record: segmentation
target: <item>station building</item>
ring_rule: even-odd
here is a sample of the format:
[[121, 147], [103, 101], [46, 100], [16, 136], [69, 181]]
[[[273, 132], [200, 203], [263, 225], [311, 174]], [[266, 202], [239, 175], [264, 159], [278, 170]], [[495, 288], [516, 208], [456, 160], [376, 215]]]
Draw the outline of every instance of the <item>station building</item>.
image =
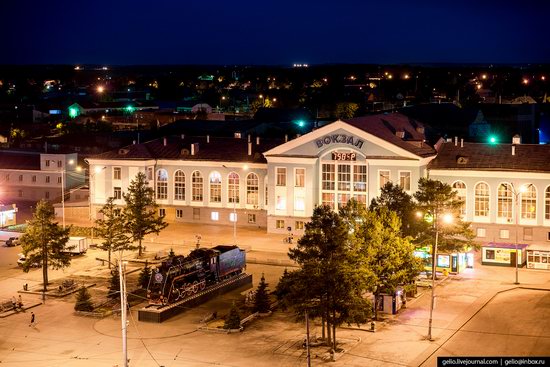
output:
[[472, 222], [479, 241], [485, 244], [493, 243], [494, 249], [484, 247], [483, 257], [489, 262], [510, 266], [515, 259], [505, 245], [518, 242], [528, 245], [527, 256], [521, 252], [520, 262], [532, 267], [543, 268], [549, 261], [550, 239], [550, 146], [521, 144], [518, 136], [512, 144], [490, 145], [441, 140], [434, 146], [427, 144], [424, 125], [397, 112], [337, 121], [290, 140], [281, 140], [235, 134], [235, 138], [171, 136], [140, 144], [135, 144], [89, 158], [90, 172], [90, 202], [94, 216], [109, 197], [114, 197], [117, 204], [123, 205], [122, 194], [138, 172], [144, 172], [155, 191], [160, 214], [169, 222], [233, 224], [265, 228], [268, 232], [301, 234], [316, 205], [328, 205], [337, 209], [353, 198], [368, 205], [380, 192], [380, 188], [388, 181], [396, 182], [410, 195], [416, 191], [419, 178], [428, 177], [450, 183], [465, 201], [463, 212], [466, 220]]

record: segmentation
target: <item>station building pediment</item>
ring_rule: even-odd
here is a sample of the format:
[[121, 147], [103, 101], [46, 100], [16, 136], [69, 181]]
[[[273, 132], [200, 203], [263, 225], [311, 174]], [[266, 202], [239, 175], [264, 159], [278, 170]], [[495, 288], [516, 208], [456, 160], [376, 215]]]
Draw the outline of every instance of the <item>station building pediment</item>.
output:
[[269, 162], [270, 157], [296, 157], [313, 158], [320, 157], [331, 151], [354, 152], [361, 155], [366, 158], [419, 160], [421, 157], [365, 131], [351, 125], [343, 121], [340, 120], [278, 146], [264, 153]]

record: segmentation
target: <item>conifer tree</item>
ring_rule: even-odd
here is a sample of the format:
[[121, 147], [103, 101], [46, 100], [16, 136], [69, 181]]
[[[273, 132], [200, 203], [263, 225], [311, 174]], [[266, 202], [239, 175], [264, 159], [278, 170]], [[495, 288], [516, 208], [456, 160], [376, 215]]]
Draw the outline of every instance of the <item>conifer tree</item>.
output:
[[227, 329], [239, 329], [240, 327], [240, 323], [241, 319], [237, 308], [235, 304], [234, 302], [231, 309], [229, 313], [225, 320], [224, 327], [222, 328]]
[[111, 271], [112, 276], [111, 277], [109, 289], [107, 296], [108, 298], [115, 299], [120, 299], [120, 280], [118, 267], [114, 267]]
[[48, 283], [48, 268], [57, 269], [61, 269], [70, 266], [71, 257], [69, 253], [64, 251], [69, 238], [70, 227], [63, 229], [54, 221], [55, 215], [53, 206], [49, 201], [41, 200], [37, 205], [32, 218], [29, 222], [25, 232], [20, 238], [20, 242], [22, 246], [22, 251], [27, 260], [23, 263], [23, 270], [27, 273], [34, 264], [39, 264], [42, 266], [43, 285], [43, 291], [46, 292]]
[[138, 241], [138, 256], [142, 256], [142, 242], [146, 234], [156, 233], [157, 234], [168, 225], [163, 218], [158, 216], [158, 206], [156, 203], [154, 195], [154, 189], [149, 186], [147, 180], [145, 173], [139, 172], [129, 185], [127, 193], [122, 194], [126, 204], [123, 214], [125, 227], [130, 233], [133, 241]]
[[149, 267], [147, 261], [145, 265], [145, 266], [140, 273], [138, 278], [138, 282], [141, 288], [146, 289], [148, 287], [151, 275], [151, 268]]
[[270, 304], [269, 295], [267, 289], [268, 284], [265, 282], [265, 278], [263, 273], [255, 295], [254, 302], [254, 306], [253, 311], [255, 312], [266, 313], [270, 311]]
[[87, 312], [93, 311], [93, 305], [91, 301], [91, 296], [87, 288], [86, 287], [82, 287], [78, 292], [76, 295], [76, 301], [74, 309], [77, 311], [89, 311]]
[[136, 249], [132, 245], [130, 236], [125, 228], [121, 215], [121, 209], [117, 208], [114, 203], [114, 198], [110, 197], [99, 212], [102, 216], [102, 218], [95, 221], [98, 236], [103, 239], [101, 249], [108, 252], [108, 266], [111, 267], [111, 254], [116, 251], [131, 250]]

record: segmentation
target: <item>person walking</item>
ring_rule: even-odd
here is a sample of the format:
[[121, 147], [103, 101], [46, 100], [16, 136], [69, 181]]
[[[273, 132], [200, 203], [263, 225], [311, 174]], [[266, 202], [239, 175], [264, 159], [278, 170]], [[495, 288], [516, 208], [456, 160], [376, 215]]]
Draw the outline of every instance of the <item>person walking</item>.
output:
[[35, 315], [32, 311], [31, 314], [31, 321], [29, 325], [29, 327], [35, 327], [36, 323], [35, 322]]
[[16, 302], [16, 299], [13, 295], [11, 301], [12, 303], [13, 309], [15, 312], [17, 304]]
[[18, 307], [22, 310], [23, 308], [23, 304], [21, 295], [19, 295], [18, 298]]

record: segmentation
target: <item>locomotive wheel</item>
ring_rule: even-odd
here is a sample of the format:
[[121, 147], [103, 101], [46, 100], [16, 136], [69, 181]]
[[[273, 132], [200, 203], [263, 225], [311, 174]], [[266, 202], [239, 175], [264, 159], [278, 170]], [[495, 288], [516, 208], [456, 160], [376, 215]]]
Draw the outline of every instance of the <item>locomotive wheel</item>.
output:
[[206, 285], [206, 281], [204, 280], [203, 280], [199, 283], [199, 287], [201, 291], [205, 289]]
[[174, 297], [174, 301], [177, 301], [180, 297], [181, 296], [180, 291], [178, 288], [174, 288], [174, 289], [172, 293], [173, 297]]
[[198, 282], [195, 280], [193, 283], [192, 290], [193, 294], [197, 293], [198, 289], [199, 289]]

